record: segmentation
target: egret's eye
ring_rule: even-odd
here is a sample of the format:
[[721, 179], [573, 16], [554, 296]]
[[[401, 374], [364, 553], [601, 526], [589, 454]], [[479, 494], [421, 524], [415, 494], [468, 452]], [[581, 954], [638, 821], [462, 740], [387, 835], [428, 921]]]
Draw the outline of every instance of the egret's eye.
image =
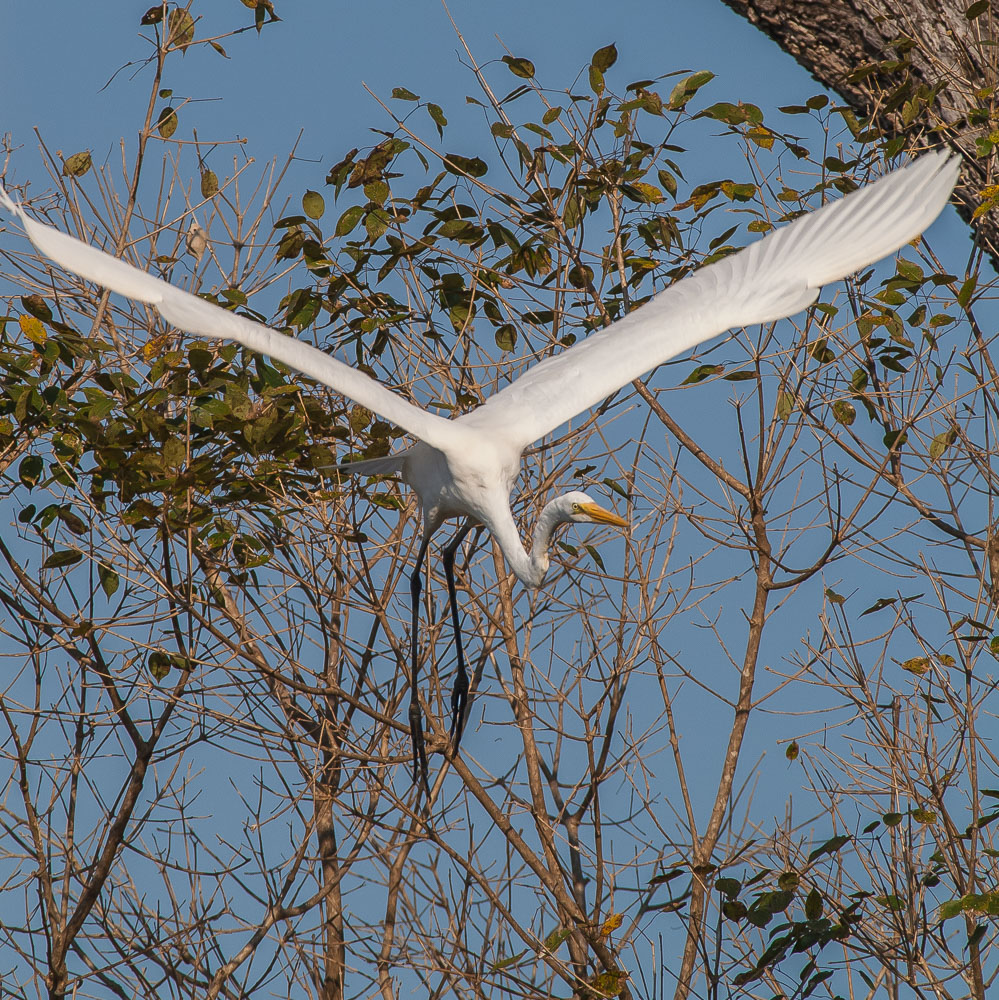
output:
[[580, 508], [579, 504], [574, 502], [572, 505], [572, 510], [577, 513], [580, 509]]

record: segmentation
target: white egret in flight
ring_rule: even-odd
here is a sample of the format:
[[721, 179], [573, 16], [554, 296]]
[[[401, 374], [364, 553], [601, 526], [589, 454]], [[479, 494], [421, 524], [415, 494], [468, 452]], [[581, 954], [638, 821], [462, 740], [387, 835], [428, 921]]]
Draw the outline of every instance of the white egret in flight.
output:
[[368, 475], [397, 473], [418, 494], [425, 528], [411, 578], [412, 603], [410, 728], [414, 751], [414, 774], [427, 788], [427, 767], [417, 686], [417, 631], [421, 570], [431, 537], [446, 518], [459, 517], [465, 521], [443, 554], [457, 653], [457, 676], [451, 700], [453, 746], [457, 750], [467, 705], [468, 682], [460, 637], [453, 565], [457, 548], [472, 526], [483, 525], [493, 534], [514, 574], [529, 587], [540, 587], [549, 565], [549, 545], [557, 528], [572, 521], [626, 526], [626, 522], [577, 491], [558, 497], [542, 508], [528, 551], [523, 545], [508, 503], [525, 447], [660, 364], [730, 328], [771, 322], [798, 312], [816, 300], [822, 285], [842, 278], [897, 250], [928, 227], [946, 204], [959, 174], [959, 158], [935, 151], [807, 215], [666, 288], [647, 303], [575, 345], [535, 365], [472, 412], [450, 419], [425, 411], [363, 373], [309, 345], [197, 297], [34, 220], [0, 188], [0, 202], [19, 219], [36, 250], [64, 268], [124, 296], [153, 306], [171, 326], [205, 339], [229, 339], [279, 361], [324, 384], [409, 432], [417, 442], [389, 457], [346, 464], [343, 471]]

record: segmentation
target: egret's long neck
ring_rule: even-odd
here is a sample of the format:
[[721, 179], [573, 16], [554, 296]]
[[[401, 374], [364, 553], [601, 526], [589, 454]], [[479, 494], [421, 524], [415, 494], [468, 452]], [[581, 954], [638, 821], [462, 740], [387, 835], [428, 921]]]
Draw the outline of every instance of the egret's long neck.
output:
[[508, 509], [498, 516], [490, 528], [500, 547], [508, 564], [518, 578], [528, 586], [535, 588], [540, 586], [549, 567], [549, 548], [554, 531], [564, 521], [551, 502], [542, 510], [533, 534], [530, 554], [526, 551], [521, 541], [518, 530]]

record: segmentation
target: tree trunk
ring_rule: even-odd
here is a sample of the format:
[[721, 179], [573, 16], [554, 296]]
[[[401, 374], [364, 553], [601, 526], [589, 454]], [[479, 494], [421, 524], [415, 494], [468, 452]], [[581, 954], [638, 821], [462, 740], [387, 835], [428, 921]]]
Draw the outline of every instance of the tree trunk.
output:
[[996, 125], [994, 44], [999, 22], [999, 0], [839, 0], [723, 0], [728, 6], [762, 30], [826, 87], [835, 91], [858, 115], [890, 137], [904, 136], [906, 148], [914, 149], [946, 143], [963, 154], [965, 163], [955, 200], [961, 217], [973, 225], [976, 239], [995, 267], [999, 261], [999, 190], [994, 190]]

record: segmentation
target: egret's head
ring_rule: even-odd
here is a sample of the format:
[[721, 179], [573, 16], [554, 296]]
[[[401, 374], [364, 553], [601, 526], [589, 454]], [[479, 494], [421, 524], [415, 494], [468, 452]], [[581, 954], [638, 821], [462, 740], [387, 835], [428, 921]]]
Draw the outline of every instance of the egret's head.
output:
[[559, 497], [559, 502], [563, 519], [567, 522], [604, 524], [621, 528], [628, 528], [628, 522], [612, 512], [601, 507], [590, 497], [586, 493], [575, 491]]

